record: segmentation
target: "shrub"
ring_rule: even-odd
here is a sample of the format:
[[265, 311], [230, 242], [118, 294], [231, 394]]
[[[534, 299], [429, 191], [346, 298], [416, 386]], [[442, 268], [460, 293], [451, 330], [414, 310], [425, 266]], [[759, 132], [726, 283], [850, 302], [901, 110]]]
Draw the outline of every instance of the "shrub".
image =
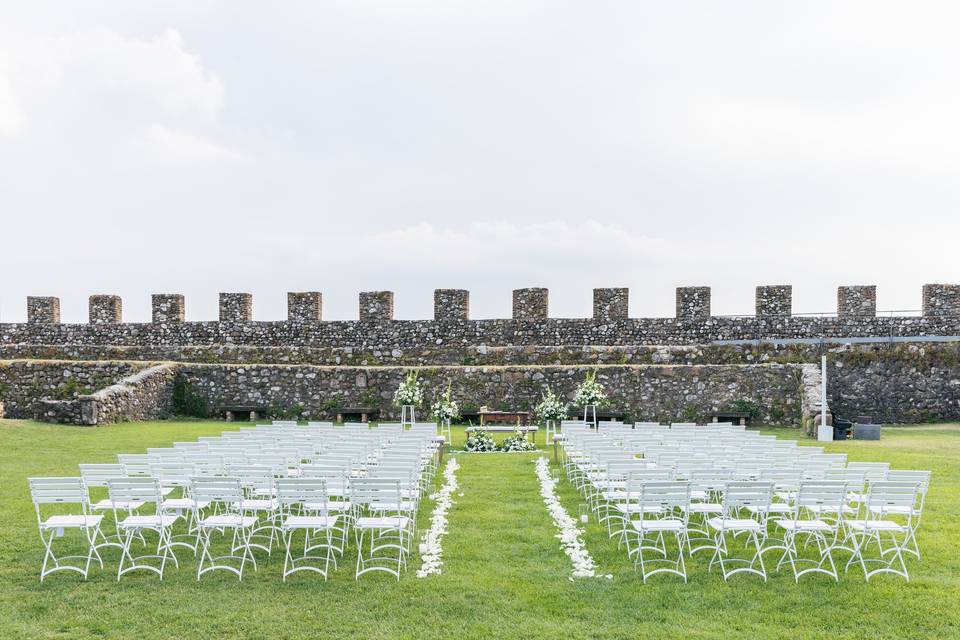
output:
[[171, 409], [172, 414], [178, 416], [187, 417], [206, 418], [209, 414], [206, 398], [196, 391], [188, 380], [185, 377], [179, 376], [175, 379], [173, 387]]

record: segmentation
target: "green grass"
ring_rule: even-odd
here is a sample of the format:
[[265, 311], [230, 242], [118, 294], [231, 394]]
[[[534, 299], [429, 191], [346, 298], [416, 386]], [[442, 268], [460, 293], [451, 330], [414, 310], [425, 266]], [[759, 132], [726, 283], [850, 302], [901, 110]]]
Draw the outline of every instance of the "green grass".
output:
[[[170, 570], [162, 584], [153, 574], [131, 574], [116, 583], [116, 551], [106, 551], [107, 568], [84, 582], [73, 574], [53, 574], [41, 585], [37, 579], [42, 555], [26, 481], [27, 476], [76, 474], [78, 462], [113, 462], [116, 452], [135, 452], [240, 426], [211, 422], [154, 422], [94, 428], [58, 426], [22, 421], [0, 421], [0, 638], [298, 638], [302, 637], [363, 638], [685, 638], [757, 637], [768, 638], [952, 638], [960, 636], [960, 520], [960, 425], [887, 428], [882, 441], [832, 443], [829, 450], [848, 452], [853, 460], [888, 460], [897, 468], [932, 468], [934, 477], [920, 534], [924, 561], [909, 560], [910, 583], [881, 575], [867, 585], [854, 569], [837, 583], [814, 575], [796, 585], [791, 575], [774, 575], [765, 585], [752, 576], [737, 576], [728, 583], [706, 571], [707, 554], [700, 553], [689, 563], [690, 583], [659, 575], [644, 586], [622, 552], [595, 524], [588, 525], [584, 540], [602, 572], [615, 578], [569, 580], [570, 564], [554, 539], [555, 530], [539, 496], [532, 463], [537, 454], [459, 454], [461, 496], [449, 514], [449, 532], [444, 540], [444, 574], [418, 580], [411, 569], [398, 583], [377, 574], [355, 581], [349, 557], [325, 584], [318, 576], [301, 574], [285, 584], [280, 581], [281, 556], [276, 554], [240, 582], [224, 573], [195, 580], [195, 560], [182, 554], [182, 568]], [[576, 515], [580, 498], [565, 481], [559, 490], [569, 513]], [[780, 437], [798, 437], [796, 430], [770, 429]], [[426, 500], [420, 517], [425, 524], [432, 504]], [[462, 445], [463, 429], [457, 429], [454, 441]]]

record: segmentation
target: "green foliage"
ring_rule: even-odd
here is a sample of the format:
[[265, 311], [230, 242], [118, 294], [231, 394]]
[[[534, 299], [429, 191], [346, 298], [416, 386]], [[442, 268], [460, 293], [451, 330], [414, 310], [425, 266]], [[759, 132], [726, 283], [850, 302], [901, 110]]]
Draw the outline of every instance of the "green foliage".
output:
[[733, 402], [731, 406], [733, 411], [740, 413], [747, 413], [751, 419], [758, 419], [762, 414], [762, 409], [760, 405], [752, 400], [742, 399]]
[[696, 406], [692, 405], [686, 405], [681, 409], [680, 414], [681, 421], [690, 422], [698, 422], [700, 417], [700, 413]]
[[176, 376], [173, 387], [172, 394], [171, 411], [174, 416], [203, 418], [209, 416], [209, 410], [206, 398], [195, 390], [189, 380], [184, 376]]
[[271, 418], [279, 420], [294, 420], [299, 419], [302, 417], [306, 407], [301, 403], [296, 403], [288, 406], [272, 406], [269, 410], [269, 414]]

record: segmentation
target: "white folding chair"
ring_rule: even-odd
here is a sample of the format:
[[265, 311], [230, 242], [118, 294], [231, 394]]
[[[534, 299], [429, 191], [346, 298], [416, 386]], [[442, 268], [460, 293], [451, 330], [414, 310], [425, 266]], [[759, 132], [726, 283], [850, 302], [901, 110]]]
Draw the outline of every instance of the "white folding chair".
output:
[[[114, 515], [123, 543], [117, 577], [118, 582], [123, 574], [138, 570], [146, 570], [156, 572], [162, 581], [166, 562], [171, 559], [178, 567], [177, 560], [172, 550], [170, 530], [180, 516], [164, 513], [161, 506], [162, 500], [162, 490], [158, 479], [146, 477], [108, 479], [107, 484], [110, 499], [114, 506]], [[142, 537], [143, 531], [152, 531], [158, 533], [157, 554], [134, 556], [130, 552], [134, 536]], [[156, 511], [152, 514], [132, 514], [128, 512], [123, 518], [117, 511], [123, 511], [123, 505], [134, 502], [153, 503]], [[143, 562], [147, 560], [159, 560], [159, 567]], [[129, 566], [123, 566], [129, 561]]]
[[[866, 498], [863, 519], [850, 520], [846, 522], [853, 547], [853, 554], [846, 564], [845, 571], [855, 563], [859, 563], [867, 581], [873, 576], [880, 573], [891, 573], [910, 580], [903, 554], [909, 542], [914, 509], [920, 490], [920, 482], [877, 481], [870, 484]], [[864, 555], [871, 543], [876, 543], [878, 555], [868, 559]], [[883, 547], [883, 537], [888, 539], [889, 546]], [[880, 565], [877, 569], [869, 570], [868, 565]]]
[[[119, 464], [83, 464], [79, 465], [81, 476], [87, 489], [91, 512], [109, 512], [114, 518], [118, 507], [131, 515], [145, 504], [140, 501], [134, 501], [116, 505], [107, 496], [97, 500], [93, 494], [96, 489], [101, 496], [106, 489], [108, 480], [126, 477], [123, 466]], [[113, 533], [104, 532], [103, 522], [98, 534], [97, 548], [106, 547], [112, 547], [123, 548], [123, 538], [116, 526], [116, 521], [114, 521]]]
[[[814, 572], [823, 573], [832, 577], [838, 582], [838, 573], [831, 553], [836, 543], [847, 497], [847, 484], [842, 481], [806, 481], [800, 485], [792, 505], [792, 512], [776, 520], [774, 524], [784, 531], [783, 549], [784, 553], [777, 565], [778, 570], [786, 561], [791, 565], [797, 583], [802, 575]], [[805, 550], [811, 540], [816, 544], [819, 555], [819, 560], [800, 558], [797, 546], [797, 539], [803, 537]], [[797, 564], [814, 566], [798, 571]], [[830, 569], [825, 568], [826, 563]]]
[[[714, 563], [719, 564], [724, 580], [735, 574], [743, 572], [758, 574], [766, 581], [767, 577], [763, 559], [763, 542], [766, 532], [766, 521], [773, 492], [773, 484], [769, 482], [755, 481], [738, 481], [727, 483], [724, 492], [721, 516], [707, 519], [707, 525], [714, 531], [715, 549], [707, 570], [712, 570]], [[740, 535], [745, 534], [747, 538], [746, 546], [749, 553], [750, 541], [755, 550], [750, 558], [739, 558], [731, 556], [726, 534]], [[727, 571], [725, 564], [732, 564], [736, 567]], [[747, 510], [750, 506], [755, 508], [752, 512]]]
[[[283, 582], [290, 575], [299, 571], [309, 571], [320, 573], [326, 581], [331, 565], [336, 569], [335, 548], [333, 541], [333, 536], [340, 515], [328, 513], [326, 482], [321, 478], [282, 478], [277, 481], [277, 498], [280, 506], [281, 516], [280, 528], [285, 548], [285, 556], [283, 574]], [[304, 533], [303, 556], [293, 557], [292, 546], [294, 534], [300, 530]], [[316, 534], [320, 535], [320, 542], [313, 539]], [[322, 555], [315, 555], [316, 550], [323, 550]]]
[[[102, 569], [103, 563], [96, 546], [96, 541], [103, 516], [90, 514], [88, 492], [81, 477], [40, 477], [28, 479], [37, 518], [40, 537], [45, 550], [40, 577], [41, 582], [51, 573], [65, 570], [78, 572], [86, 579], [92, 562], [96, 560]], [[57, 557], [53, 550], [54, 539], [63, 535], [64, 531], [69, 529], [79, 530], [84, 536], [87, 546], [87, 554], [83, 556], [67, 556]], [[55, 505], [80, 505], [79, 513], [55, 514], [44, 517], [41, 505]], [[66, 561], [84, 560], [85, 564], [81, 567]]]
[[[197, 545], [201, 550], [197, 573], [197, 580], [205, 573], [217, 570], [225, 570], [236, 574], [240, 580], [247, 562], [251, 563], [256, 571], [257, 566], [250, 543], [250, 537], [257, 522], [256, 516], [244, 515], [241, 509], [244, 496], [239, 479], [227, 477], [195, 477], [192, 481], [191, 492], [195, 501], [194, 510], [194, 519], [197, 529]], [[210, 551], [211, 539], [214, 532], [221, 532], [228, 530], [232, 531], [231, 553], [214, 557]], [[205, 502], [213, 508], [210, 513], [204, 513], [198, 505]], [[239, 561], [239, 568], [221, 561], [228, 561]], [[235, 555], [237, 550], [243, 551], [240, 556]]]
[[[688, 519], [688, 507], [690, 499], [690, 485], [686, 482], [654, 482], [642, 482], [637, 502], [639, 509], [639, 519], [630, 519], [630, 527], [625, 534], [628, 557], [633, 557], [635, 570], [639, 566], [644, 583], [649, 576], [661, 573], [669, 573], [677, 575], [687, 581], [684, 557], [684, 548]], [[677, 553], [676, 559], [670, 559], [664, 534], [673, 534], [676, 543]], [[663, 557], [648, 558], [643, 554], [646, 549]], [[653, 565], [653, 569], [647, 571], [647, 565]]]
[[[354, 526], [357, 548], [356, 578], [371, 571], [383, 571], [395, 576], [398, 581], [402, 570], [405, 566], [410, 542], [412, 538], [412, 519], [403, 514], [401, 483], [397, 479], [356, 478], [351, 483], [351, 502], [355, 511]], [[364, 541], [369, 539], [369, 548], [364, 552]]]
[[918, 482], [920, 485], [917, 497], [917, 501], [912, 510], [912, 517], [909, 522], [910, 526], [909, 539], [903, 551], [915, 555], [919, 560], [921, 556], [916, 537], [916, 532], [920, 523], [926, 496], [929, 488], [932, 473], [928, 470], [888, 470], [887, 480], [899, 482]]

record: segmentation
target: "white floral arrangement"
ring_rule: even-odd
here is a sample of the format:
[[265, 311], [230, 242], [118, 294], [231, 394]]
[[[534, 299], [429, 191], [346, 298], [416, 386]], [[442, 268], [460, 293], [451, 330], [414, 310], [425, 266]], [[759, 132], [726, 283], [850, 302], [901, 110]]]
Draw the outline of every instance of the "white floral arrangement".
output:
[[578, 387], [573, 401], [576, 406], [583, 407], [593, 405], [597, 406], [605, 404], [608, 399], [603, 386], [596, 380], [596, 371], [587, 372], [585, 379]]
[[555, 393], [548, 387], [547, 391], [543, 395], [541, 403], [536, 406], [535, 413], [539, 420], [559, 422], [567, 418], [568, 412], [568, 403], [562, 399], [562, 397]]
[[423, 391], [420, 386], [418, 378], [415, 372], [411, 371], [401, 383], [395, 393], [393, 401], [394, 405], [399, 406], [404, 406], [408, 405], [417, 406], [421, 406], [423, 399]]
[[559, 531], [556, 536], [560, 541], [560, 546], [572, 562], [573, 570], [570, 579], [581, 577], [604, 577], [612, 580], [612, 575], [601, 576], [597, 574], [597, 568], [582, 538], [583, 532], [577, 525], [575, 521], [565, 510], [556, 493], [556, 483], [551, 476], [549, 464], [546, 458], [540, 457], [534, 461], [536, 474], [540, 485], [540, 493], [555, 525]]
[[464, 450], [468, 452], [490, 452], [497, 451], [498, 447], [494, 440], [484, 430], [477, 430], [471, 432], [465, 444]]
[[451, 457], [443, 470], [444, 484], [438, 492], [429, 496], [435, 503], [435, 507], [431, 517], [431, 526], [424, 534], [420, 548], [422, 564], [416, 575], [420, 579], [432, 574], [440, 574], [442, 565], [442, 549], [441, 542], [443, 537], [447, 532], [447, 512], [454, 503], [453, 496], [458, 487], [456, 472], [459, 468], [459, 463], [455, 457]]
[[508, 436], [501, 445], [501, 450], [505, 452], [523, 452], [536, 450], [536, 445], [528, 439], [527, 434], [519, 429], [517, 429], [512, 436]]
[[458, 403], [451, 398], [451, 389], [449, 385], [444, 393], [437, 397], [436, 401], [431, 406], [431, 412], [435, 420], [438, 422], [454, 421], [460, 416]]

